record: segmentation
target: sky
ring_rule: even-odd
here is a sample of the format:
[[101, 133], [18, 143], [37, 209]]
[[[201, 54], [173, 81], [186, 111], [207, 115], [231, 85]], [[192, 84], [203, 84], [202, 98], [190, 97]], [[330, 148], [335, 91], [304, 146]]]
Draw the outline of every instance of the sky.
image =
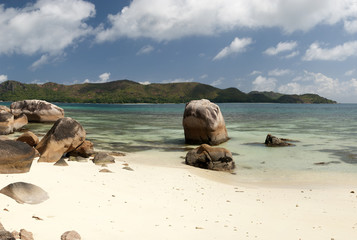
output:
[[184, 82], [199, 82], [222, 88], [235, 87], [245, 92], [256, 91], [272, 91], [289, 94], [315, 93], [342, 103], [357, 103], [357, 0], [183, 0], [34, 0], [30, 1], [16, 0], [0, 0], [0, 83], [9, 80], [39, 84], [53, 82], [70, 85], [88, 82], [95, 83], [126, 79], [133, 80], [142, 84]]

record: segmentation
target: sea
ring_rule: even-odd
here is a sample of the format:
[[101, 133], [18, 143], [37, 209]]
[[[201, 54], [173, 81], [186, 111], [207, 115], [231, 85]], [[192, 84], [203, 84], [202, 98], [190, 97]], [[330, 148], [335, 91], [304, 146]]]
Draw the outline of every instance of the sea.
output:
[[[357, 175], [357, 104], [300, 104], [218, 103], [223, 115], [230, 140], [218, 146], [226, 148], [232, 152], [237, 169], [231, 173], [216, 173], [205, 171], [201, 175], [213, 177], [222, 181], [252, 183], [283, 184], [287, 182], [294, 183], [342, 184], [354, 180]], [[185, 104], [90, 104], [54, 103], [65, 110], [65, 116], [73, 118], [80, 122], [87, 132], [87, 139], [93, 142], [96, 150], [112, 152], [121, 152], [136, 156], [143, 164], [149, 164], [176, 167], [183, 166], [186, 152], [198, 146], [185, 144], [182, 123]], [[294, 146], [284, 147], [268, 147], [263, 144], [268, 133], [281, 138], [287, 138], [293, 140]], [[29, 123], [26, 127], [41, 137], [51, 128], [52, 124]], [[0, 103], [5, 106], [11, 103]], [[17, 132], [14, 136], [21, 134]]]

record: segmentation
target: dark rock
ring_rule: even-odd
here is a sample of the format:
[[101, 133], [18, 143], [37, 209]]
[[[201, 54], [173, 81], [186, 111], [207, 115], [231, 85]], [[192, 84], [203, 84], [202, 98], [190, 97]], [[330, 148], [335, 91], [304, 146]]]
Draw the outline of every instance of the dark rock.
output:
[[54, 165], [55, 166], [68, 166], [68, 163], [63, 159], [65, 158], [61, 158], [61, 159], [57, 161]]
[[78, 232], [71, 230], [73, 231], [68, 231], [62, 234], [61, 236], [61, 240], [81, 240], [81, 237]]
[[35, 185], [29, 183], [23, 182], [17, 182], [15, 183], [9, 184], [9, 185], [0, 190], [0, 194], [1, 193], [13, 199], [17, 202], [21, 204], [25, 203], [30, 204], [37, 204], [41, 203], [45, 201], [49, 198], [47, 192], [46, 192], [41, 188]]
[[82, 144], [86, 137], [86, 133], [82, 126], [75, 120], [71, 118], [67, 117], [57, 120], [52, 127], [42, 139], [36, 148], [39, 152], [41, 156], [38, 162], [56, 162], [62, 157], [64, 153], [70, 152], [77, 148], [78, 146]]
[[31, 167], [33, 160], [35, 156], [35, 150], [27, 144], [22, 142], [10, 140], [0, 140], [0, 174], [21, 173], [25, 173], [29, 171]]
[[233, 160], [232, 155], [230, 151], [224, 148], [212, 147], [206, 144], [202, 144], [202, 145], [192, 150], [187, 153], [185, 163], [189, 165], [201, 168], [222, 171], [229, 171], [235, 169], [235, 164]]
[[185, 136], [185, 140], [187, 144], [199, 144], [206, 143], [212, 145], [217, 145], [226, 141], [229, 139], [226, 128], [224, 119], [219, 107], [215, 104], [205, 99], [200, 100], [195, 100], [188, 103], [186, 105], [183, 118], [183, 124]]
[[13, 115], [17, 116], [23, 113], [27, 116], [29, 122], [54, 122], [58, 120], [59, 119], [64, 117], [64, 110], [61, 108], [55, 105], [45, 101], [41, 100], [23, 100], [25, 101], [21, 101], [13, 102], [10, 107], [11, 110]]
[[98, 165], [105, 164], [115, 163], [115, 159], [114, 157], [109, 155], [109, 154], [102, 152], [98, 152], [94, 157], [92, 161], [94, 161], [92, 162]]
[[39, 139], [35, 134], [30, 131], [26, 131], [28, 132], [23, 133], [21, 136], [16, 139], [16, 141], [20, 141], [26, 143], [32, 147], [34, 147], [39, 143]]
[[19, 235], [20, 235], [20, 239], [23, 240], [34, 240], [33, 235], [32, 233], [24, 229], [21, 229]]
[[93, 143], [87, 140], [86, 139], [83, 143], [74, 150], [68, 153], [69, 156], [80, 156], [86, 158], [87, 158], [93, 155], [94, 154], [94, 150]]
[[21, 114], [18, 116], [14, 116], [14, 120], [13, 129], [14, 131], [22, 129], [24, 126], [28, 124], [28, 119], [26, 115], [25, 114]]
[[127, 166], [123, 167], [122, 169], [130, 171], [134, 171], [131, 167]]
[[5, 230], [5, 229], [1, 223], [0, 224], [0, 240], [15, 240], [15, 238], [12, 233], [9, 232]]
[[0, 112], [0, 135], [6, 135], [12, 133], [13, 133], [14, 123], [14, 117], [11, 113], [4, 111], [2, 112]]
[[289, 141], [294, 141], [292, 140], [282, 138], [278, 138], [269, 134], [268, 134], [265, 141], [265, 145], [269, 147], [273, 147], [286, 146], [296, 146], [293, 144], [289, 143]]

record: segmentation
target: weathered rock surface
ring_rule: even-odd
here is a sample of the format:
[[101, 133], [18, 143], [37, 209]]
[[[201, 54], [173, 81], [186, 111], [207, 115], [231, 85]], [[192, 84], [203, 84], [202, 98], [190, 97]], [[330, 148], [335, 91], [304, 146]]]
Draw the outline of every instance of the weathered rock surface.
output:
[[14, 128], [14, 116], [10, 113], [5, 111], [1, 111], [3, 112], [0, 112], [0, 135], [6, 135], [12, 133]]
[[35, 156], [35, 150], [27, 144], [22, 142], [10, 140], [0, 140], [0, 174], [21, 173], [25, 173], [29, 171], [31, 167], [33, 160]]
[[21, 229], [19, 235], [21, 240], [34, 240], [33, 235], [32, 233], [24, 229]]
[[41, 156], [38, 161], [41, 162], [57, 162], [61, 158], [63, 154], [72, 151], [82, 144], [86, 137], [86, 133], [82, 126], [75, 120], [71, 118], [68, 117], [57, 120], [52, 127], [42, 139], [36, 148], [39, 152]]
[[17, 116], [23, 113], [27, 116], [29, 122], [54, 122], [58, 120], [59, 119], [64, 117], [64, 110], [61, 108], [53, 104], [46, 101], [40, 100], [23, 100], [25, 101], [21, 101], [13, 102], [10, 107], [11, 110], [13, 115]]
[[226, 128], [224, 119], [219, 107], [215, 104], [205, 99], [200, 100], [195, 100], [188, 103], [186, 105], [183, 118], [183, 123], [185, 138], [186, 143], [191, 144], [201, 144], [206, 143], [212, 145], [217, 145], [226, 141], [229, 139]]
[[5, 230], [2, 224], [0, 222], [0, 240], [16, 240], [12, 233], [9, 232]]
[[57, 161], [54, 165], [55, 166], [68, 166], [68, 163], [63, 159], [65, 158], [61, 158], [61, 159]]
[[290, 146], [294, 146], [294, 144], [287, 142], [290, 141], [294, 141], [289, 139], [280, 138], [273, 136], [270, 134], [268, 134], [265, 140], [265, 142], [266, 146], [273, 147]]
[[74, 150], [68, 153], [69, 156], [80, 156], [86, 158], [87, 158], [93, 155], [94, 154], [94, 150], [93, 143], [87, 140], [86, 139], [83, 143]]
[[11, 111], [7, 106], [1, 105], [0, 106], [0, 114], [2, 112], [6, 112], [11, 113]]
[[94, 161], [92, 162], [99, 165], [104, 164], [106, 164], [115, 163], [115, 159], [114, 157], [109, 155], [109, 154], [102, 152], [98, 152], [94, 157], [92, 161]]
[[14, 116], [14, 120], [13, 129], [14, 131], [18, 130], [22, 128], [26, 125], [28, 124], [28, 119], [26, 115], [25, 114], [21, 114], [17, 116]]
[[35, 134], [30, 131], [26, 131], [28, 132], [23, 133], [21, 136], [16, 139], [16, 141], [18, 141], [26, 143], [32, 147], [34, 147], [39, 143], [39, 139]]
[[202, 144], [202, 145], [188, 152], [186, 156], [185, 163], [189, 165], [201, 168], [222, 171], [229, 171], [235, 169], [235, 164], [233, 160], [232, 155], [230, 151], [224, 148], [212, 147], [206, 144]]
[[17, 202], [21, 204], [25, 203], [30, 204], [37, 204], [41, 203], [45, 201], [49, 198], [47, 192], [46, 192], [41, 188], [35, 185], [29, 183], [23, 182], [17, 182], [15, 183], [9, 184], [9, 185], [0, 190], [0, 194], [1, 193], [13, 199]]
[[61, 236], [61, 240], [81, 240], [81, 237], [79, 233], [75, 231], [71, 230], [73, 231], [68, 231], [62, 234]]

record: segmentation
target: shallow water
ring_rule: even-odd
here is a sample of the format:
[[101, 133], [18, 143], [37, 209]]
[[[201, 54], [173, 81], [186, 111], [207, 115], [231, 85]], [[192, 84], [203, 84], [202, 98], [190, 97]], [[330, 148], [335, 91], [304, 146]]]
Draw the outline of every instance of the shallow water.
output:
[[[357, 173], [357, 146], [356, 142], [357, 124], [357, 104], [310, 105], [306, 104], [268, 104], [226, 103], [219, 104], [225, 120], [230, 140], [220, 145], [231, 151], [237, 164], [237, 172], [243, 172], [248, 176], [256, 173], [293, 171], [310, 172], [342, 172]], [[87, 138], [94, 142], [96, 148], [110, 151], [141, 152], [145, 151], [149, 159], [175, 164], [181, 164], [188, 149], [195, 147], [184, 144], [184, 134], [182, 126], [182, 118], [185, 106], [184, 104], [127, 104], [123, 105], [115, 104], [56, 104], [65, 109], [66, 115], [79, 121], [87, 131]], [[281, 137], [296, 140], [296, 146], [291, 147], [273, 148], [265, 147], [263, 143], [268, 133]], [[38, 134], [45, 134], [52, 125], [29, 124], [28, 128]]]

